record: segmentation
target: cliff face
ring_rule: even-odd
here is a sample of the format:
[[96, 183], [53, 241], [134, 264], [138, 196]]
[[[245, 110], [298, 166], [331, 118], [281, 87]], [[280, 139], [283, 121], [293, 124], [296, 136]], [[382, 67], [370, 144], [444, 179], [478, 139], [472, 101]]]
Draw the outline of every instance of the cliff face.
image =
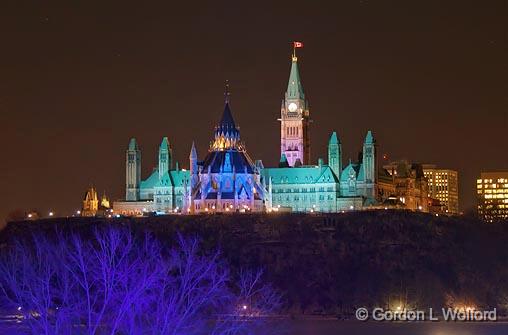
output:
[[90, 234], [94, 226], [108, 224], [130, 225], [137, 232], [149, 231], [171, 244], [175, 233], [198, 235], [202, 239], [203, 251], [219, 248], [227, 261], [235, 268], [251, 268], [262, 267], [265, 271], [265, 278], [283, 293], [289, 310], [296, 313], [343, 313], [362, 306], [392, 307], [398, 305], [423, 308], [465, 304], [506, 310], [508, 300], [508, 225], [500, 224], [488, 225], [464, 218], [436, 217], [424, 214], [392, 211], [375, 211], [340, 214], [314, 215], [289, 214], [173, 216], [111, 219], [81, 218], [58, 219], [11, 223], [0, 235], [2, 245], [34, 231], [52, 234], [56, 229], [78, 231], [83, 234]]

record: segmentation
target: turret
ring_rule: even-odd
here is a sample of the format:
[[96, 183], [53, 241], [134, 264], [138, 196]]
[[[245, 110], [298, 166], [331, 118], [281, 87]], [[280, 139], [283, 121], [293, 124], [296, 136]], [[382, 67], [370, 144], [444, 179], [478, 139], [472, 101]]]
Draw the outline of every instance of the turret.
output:
[[220, 151], [231, 149], [238, 149], [241, 147], [240, 142], [240, 134], [239, 129], [236, 125], [230, 108], [230, 99], [229, 84], [226, 80], [225, 91], [225, 104], [223, 113], [222, 117], [220, 121], [217, 125], [215, 129], [214, 135], [214, 139], [211, 150]]
[[126, 197], [125, 195], [127, 201], [135, 201], [139, 200], [140, 190], [139, 190], [141, 178], [141, 152], [139, 149], [135, 138], [131, 138], [128, 148], [126, 152]]
[[376, 194], [375, 188], [376, 176], [376, 149], [375, 140], [373, 136], [371, 131], [369, 130], [365, 138], [363, 146], [363, 152], [362, 167], [364, 171], [366, 190], [366, 197], [374, 198]]
[[288, 163], [288, 161], [286, 155], [283, 153], [282, 152], [278, 167], [281, 168], [285, 168], [290, 167]]
[[328, 164], [337, 177], [339, 178], [342, 171], [342, 150], [340, 141], [335, 131], [331, 135], [328, 144]]
[[306, 100], [300, 76], [297, 57], [293, 54], [291, 61], [291, 66], [287, 89], [285, 93], [281, 108], [281, 115], [280, 119], [281, 123], [280, 133], [281, 137], [281, 155], [285, 154], [289, 165], [293, 167], [298, 160], [304, 165], [310, 164], [310, 140], [309, 125], [311, 121], [307, 100]]
[[168, 139], [167, 137], [163, 137], [162, 141], [159, 148], [159, 166], [158, 170], [159, 174], [159, 178], [160, 180], [167, 171], [168, 173], [171, 166], [171, 153], [169, 144]]

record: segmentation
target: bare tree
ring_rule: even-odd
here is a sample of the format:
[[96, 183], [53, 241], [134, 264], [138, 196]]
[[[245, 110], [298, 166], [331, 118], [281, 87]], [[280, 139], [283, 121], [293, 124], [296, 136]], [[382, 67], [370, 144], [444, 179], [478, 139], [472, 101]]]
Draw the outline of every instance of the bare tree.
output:
[[93, 237], [86, 239], [76, 233], [47, 236], [36, 234], [29, 239], [15, 241], [1, 257], [0, 268], [0, 290], [14, 308], [18, 308], [33, 334], [86, 334], [90, 335], [109, 334], [169, 334], [173, 335], [212, 334], [218, 335], [247, 334], [262, 326], [267, 315], [274, 313], [281, 302], [279, 296], [268, 286], [261, 283], [261, 271], [255, 272], [242, 271], [239, 282], [233, 282], [227, 264], [221, 260], [219, 251], [207, 255], [201, 251], [198, 238], [183, 238], [180, 234], [171, 246], [167, 247], [149, 234], [137, 237], [128, 228], [114, 227], [106, 227], [95, 230]]

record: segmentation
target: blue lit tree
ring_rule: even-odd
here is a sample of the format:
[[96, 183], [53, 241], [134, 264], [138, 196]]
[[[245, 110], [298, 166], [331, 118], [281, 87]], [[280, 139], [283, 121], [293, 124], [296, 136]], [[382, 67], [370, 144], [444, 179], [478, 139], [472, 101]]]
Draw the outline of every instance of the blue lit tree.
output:
[[275, 313], [280, 304], [280, 296], [269, 286], [261, 283], [261, 272], [242, 271], [238, 276], [239, 280], [233, 281], [227, 265], [221, 260], [218, 252], [203, 255], [197, 238], [186, 239], [181, 236], [169, 247], [161, 243], [149, 234], [135, 236], [128, 228], [106, 227], [95, 231], [93, 237], [87, 239], [78, 234], [33, 235], [29, 239], [16, 241], [2, 252], [0, 266], [0, 287], [4, 297], [19, 313], [33, 334], [133, 334], [170, 334], [174, 335], [211, 334], [217, 335], [250, 334], [263, 329], [266, 317]]

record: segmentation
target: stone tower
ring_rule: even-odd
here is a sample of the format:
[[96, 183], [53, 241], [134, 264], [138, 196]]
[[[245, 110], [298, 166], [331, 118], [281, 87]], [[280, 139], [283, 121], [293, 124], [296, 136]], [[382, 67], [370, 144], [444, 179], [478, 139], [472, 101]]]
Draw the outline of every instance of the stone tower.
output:
[[195, 145], [193, 141], [189, 157], [190, 163], [190, 186], [192, 190], [196, 185], [197, 185], [199, 181], [198, 174], [199, 173], [198, 168], [198, 158], [197, 151]]
[[340, 141], [337, 136], [335, 130], [330, 137], [328, 144], [328, 164], [337, 177], [339, 178], [342, 171], [342, 150]]
[[162, 141], [159, 148], [159, 166], [158, 164], [159, 180], [160, 178], [161, 180], [165, 173], [169, 172], [171, 168], [171, 150], [169, 144], [168, 138], [167, 137], [163, 137]]
[[135, 138], [131, 138], [128, 148], [126, 152], [126, 201], [135, 201], [139, 200], [140, 191], [141, 171], [141, 152], [139, 149]]
[[376, 149], [375, 140], [373, 136], [371, 131], [369, 130], [365, 138], [363, 146], [363, 150], [362, 165], [365, 178], [366, 192], [365, 196], [373, 198], [375, 197], [376, 169]]
[[281, 107], [281, 116], [279, 120], [281, 123], [281, 154], [285, 155], [290, 166], [294, 166], [298, 159], [304, 165], [310, 164], [310, 138], [309, 129], [310, 119], [308, 102], [305, 97], [298, 68], [297, 58], [293, 53], [289, 79], [287, 89]]
[[96, 191], [94, 187], [92, 186], [87, 191], [83, 200], [83, 204], [81, 212], [81, 215], [86, 217], [95, 216], [97, 213], [99, 205], [98, 196]]

